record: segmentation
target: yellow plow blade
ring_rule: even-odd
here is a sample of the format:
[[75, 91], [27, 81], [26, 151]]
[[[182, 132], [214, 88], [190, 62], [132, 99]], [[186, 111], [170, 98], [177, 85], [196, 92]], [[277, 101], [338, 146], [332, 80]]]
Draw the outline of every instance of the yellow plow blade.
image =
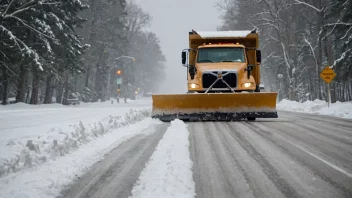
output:
[[250, 120], [254, 120], [256, 118], [277, 118], [276, 101], [277, 93], [267, 92], [263, 93], [222, 93], [200, 94], [187, 94], [165, 95], [152, 95], [153, 103], [152, 117], [157, 118], [163, 121], [170, 121], [175, 119], [179, 119], [189, 121], [230, 121], [238, 119], [247, 118]]

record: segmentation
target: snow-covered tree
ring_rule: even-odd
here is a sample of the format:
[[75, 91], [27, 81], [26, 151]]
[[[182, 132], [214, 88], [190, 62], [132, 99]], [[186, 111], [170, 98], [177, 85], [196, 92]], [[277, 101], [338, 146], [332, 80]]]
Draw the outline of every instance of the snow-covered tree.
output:
[[115, 62], [115, 58], [124, 54], [128, 44], [126, 36], [127, 27], [126, 26], [127, 21], [126, 20], [127, 13], [126, 12], [126, 0], [113, 0], [109, 1], [99, 0], [87, 0], [86, 2], [91, 8], [80, 14], [89, 20], [84, 24], [83, 28], [80, 32], [84, 38], [84, 42], [90, 45], [91, 47], [87, 54], [84, 57], [84, 62], [86, 70], [86, 74], [84, 82], [84, 86], [88, 88], [92, 91], [92, 96], [91, 101], [96, 101], [99, 99], [103, 101], [105, 100], [105, 96], [109, 71], [111, 67]]
[[[32, 89], [31, 104], [38, 104], [38, 91], [41, 78], [43, 74], [52, 75], [58, 75], [58, 70], [63, 69], [69, 69], [74, 70], [77, 66], [73, 60], [83, 53], [85, 47], [80, 44], [80, 39], [76, 34], [74, 28], [84, 21], [76, 15], [82, 10], [88, 7], [78, 0], [71, 1], [43, 0], [39, 0], [35, 1], [27, 0], [18, 1], [14, 0], [5, 0], [0, 2], [0, 33], [1, 37], [0, 46], [0, 52], [1, 56], [0, 61], [2, 69], [2, 75], [6, 78], [9, 71], [16, 73], [18, 89], [17, 100], [24, 101], [24, 82], [28, 71], [31, 71], [33, 77], [32, 84]], [[59, 63], [64, 59], [66, 63]], [[14, 72], [17, 68], [18, 72]]]
[[[142, 61], [151, 61], [142, 57], [131, 67], [132, 71], [129, 75], [130, 79], [138, 74], [143, 73], [142, 69], [149, 68], [148, 72], [161, 73], [163, 57], [157, 38], [155, 34], [144, 32], [143, 28], [150, 23], [150, 15], [144, 11], [134, 1], [118, 0], [27, 0], [1, 0], [0, 5], [0, 91], [2, 104], [7, 104], [7, 97], [16, 97], [16, 102], [25, 102], [33, 104], [43, 103], [51, 103], [53, 98], [57, 98], [55, 102], [67, 104], [70, 93], [80, 94], [85, 102], [104, 100], [110, 91], [115, 91], [113, 86], [108, 87], [109, 74], [112, 73], [117, 64], [116, 58], [124, 55], [141, 56], [146, 53], [153, 57], [155, 65], [148, 63], [148, 68], [144, 66]], [[150, 42], [150, 48], [141, 50], [137, 49], [145, 45], [145, 38]], [[115, 79], [111, 78], [110, 84], [114, 84]], [[157, 85], [157, 80], [152, 83]]]
[[[351, 2], [344, 0], [339, 1], [325, 0], [250, 0], [246, 1], [232, 0], [220, 0], [219, 5], [223, 12], [221, 29], [225, 30], [248, 29], [256, 29], [259, 31], [261, 48], [263, 53], [262, 73], [264, 82], [272, 91], [276, 91], [281, 88], [283, 92], [284, 98], [300, 101], [308, 99], [312, 100], [318, 98], [322, 99], [327, 95], [325, 83], [320, 79], [319, 74], [326, 65], [336, 66], [334, 68], [338, 75], [337, 79], [332, 84], [332, 91], [333, 99], [342, 100], [334, 90], [338, 90], [333, 87], [345, 76], [345, 83], [350, 76], [351, 50], [350, 36], [352, 31], [351, 24]], [[278, 74], [283, 74], [283, 79], [272, 78]], [[347, 82], [347, 87], [351, 87], [351, 82]]]

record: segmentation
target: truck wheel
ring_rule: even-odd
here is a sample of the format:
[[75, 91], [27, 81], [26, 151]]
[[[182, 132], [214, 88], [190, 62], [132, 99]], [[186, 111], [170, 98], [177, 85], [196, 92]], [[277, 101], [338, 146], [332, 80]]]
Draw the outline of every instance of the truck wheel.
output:
[[255, 91], [256, 92], [260, 92], [260, 87], [261, 86], [257, 85]]
[[255, 121], [257, 119], [254, 117], [248, 117], [247, 120], [250, 121]]

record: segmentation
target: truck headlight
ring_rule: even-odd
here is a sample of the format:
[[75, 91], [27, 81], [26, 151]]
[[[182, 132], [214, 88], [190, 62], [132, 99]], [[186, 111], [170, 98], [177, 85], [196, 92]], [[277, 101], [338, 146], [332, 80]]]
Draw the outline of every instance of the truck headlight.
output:
[[190, 83], [189, 85], [188, 83], [189, 88], [193, 89], [198, 88], [199, 88], [199, 85], [194, 83]]
[[242, 85], [246, 88], [247, 88], [251, 87], [252, 83], [245, 83]]

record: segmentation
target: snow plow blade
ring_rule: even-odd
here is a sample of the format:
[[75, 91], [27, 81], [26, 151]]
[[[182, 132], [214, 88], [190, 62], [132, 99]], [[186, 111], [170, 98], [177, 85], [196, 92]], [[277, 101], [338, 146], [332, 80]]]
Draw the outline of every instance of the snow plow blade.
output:
[[277, 93], [265, 92], [267, 93], [227, 93], [195, 94], [158, 95], [152, 95], [153, 101], [152, 118], [156, 118], [162, 121], [167, 122], [177, 119], [188, 121], [232, 121], [247, 118], [276, 118], [278, 117], [276, 109], [276, 101]]

